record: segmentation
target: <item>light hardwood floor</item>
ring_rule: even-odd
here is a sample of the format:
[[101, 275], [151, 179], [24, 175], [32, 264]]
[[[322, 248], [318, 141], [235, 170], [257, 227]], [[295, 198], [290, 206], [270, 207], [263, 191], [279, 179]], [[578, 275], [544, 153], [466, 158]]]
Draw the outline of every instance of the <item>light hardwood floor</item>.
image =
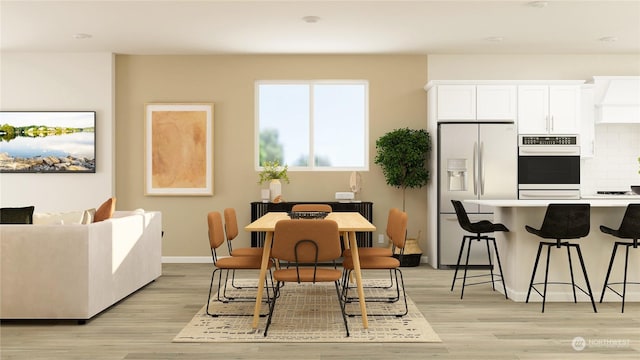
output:
[[[459, 291], [449, 292], [453, 271], [436, 270], [424, 265], [413, 268], [403, 268], [408, 293], [443, 341], [439, 343], [405, 344], [318, 344], [172, 343], [172, 339], [204, 304], [207, 296], [211, 264], [163, 264], [163, 274], [159, 279], [83, 325], [70, 321], [3, 321], [0, 328], [0, 359], [213, 359], [217, 358], [232, 359], [389, 359], [393, 358], [410, 359], [440, 358], [448, 359], [547, 359], [640, 358], [640, 303], [628, 303], [622, 315], [618, 302], [598, 304], [598, 314], [593, 313], [589, 303], [548, 303], [545, 314], [540, 313], [540, 303], [515, 303], [490, 290], [490, 284], [467, 287], [464, 300], [459, 300]], [[580, 336], [589, 343], [583, 351], [573, 350], [572, 340]]]

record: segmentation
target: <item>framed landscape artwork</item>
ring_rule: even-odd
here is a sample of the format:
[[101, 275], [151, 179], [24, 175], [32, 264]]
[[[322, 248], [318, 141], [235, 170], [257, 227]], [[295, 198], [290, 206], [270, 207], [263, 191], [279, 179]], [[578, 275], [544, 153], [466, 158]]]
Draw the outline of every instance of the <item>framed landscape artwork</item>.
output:
[[96, 173], [96, 111], [0, 111], [0, 173]]
[[213, 196], [213, 103], [186, 103], [184, 104], [146, 104], [145, 112], [145, 195], [155, 196]]

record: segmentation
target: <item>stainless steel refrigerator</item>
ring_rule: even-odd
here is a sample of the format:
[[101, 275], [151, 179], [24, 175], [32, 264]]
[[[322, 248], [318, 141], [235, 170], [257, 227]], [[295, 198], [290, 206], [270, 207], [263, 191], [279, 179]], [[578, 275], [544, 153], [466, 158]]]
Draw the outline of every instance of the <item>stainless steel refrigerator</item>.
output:
[[[517, 133], [515, 123], [440, 123], [438, 129], [438, 268], [447, 268], [455, 266], [464, 232], [459, 225], [450, 200], [462, 200], [471, 221], [493, 220], [493, 208], [464, 202], [469, 199], [517, 199]], [[488, 265], [487, 248], [473, 243], [469, 260], [469, 265]]]

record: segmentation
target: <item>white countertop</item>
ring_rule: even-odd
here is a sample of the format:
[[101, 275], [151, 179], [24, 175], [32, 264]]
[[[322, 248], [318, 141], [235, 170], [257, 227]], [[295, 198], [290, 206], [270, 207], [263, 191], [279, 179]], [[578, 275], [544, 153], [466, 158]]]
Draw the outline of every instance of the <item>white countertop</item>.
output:
[[582, 195], [581, 198], [584, 199], [627, 199], [640, 200], [640, 195], [616, 195], [598, 194], [594, 194], [592, 195]]
[[464, 200], [464, 202], [495, 207], [545, 207], [552, 203], [561, 203], [582, 204], [586, 203], [591, 204], [592, 207], [625, 207], [631, 203], [640, 203], [640, 196], [623, 196], [625, 197], [592, 198], [594, 199], [585, 198], [577, 200], [521, 200], [517, 199], [503, 200]]

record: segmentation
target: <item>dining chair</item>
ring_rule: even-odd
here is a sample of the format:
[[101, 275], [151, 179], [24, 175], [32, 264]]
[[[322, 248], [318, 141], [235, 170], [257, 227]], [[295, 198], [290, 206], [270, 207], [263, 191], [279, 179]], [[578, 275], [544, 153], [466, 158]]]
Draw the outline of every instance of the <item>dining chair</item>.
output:
[[[388, 213], [386, 228], [386, 233], [391, 245], [390, 247], [358, 247], [358, 254], [360, 258], [365, 257], [377, 256], [380, 257], [392, 257], [396, 250], [396, 246], [391, 240], [392, 228], [397, 220], [397, 213], [402, 211], [397, 208], [391, 208]], [[385, 285], [375, 286], [364, 286], [371, 288], [389, 288], [393, 286], [393, 270], [389, 270], [389, 283]], [[351, 257], [351, 249], [345, 249], [343, 252], [343, 257], [347, 258]]]
[[[261, 270], [261, 257], [255, 256], [240, 256], [218, 257], [217, 251], [224, 242], [225, 238], [223, 227], [222, 216], [219, 211], [212, 211], [207, 214], [208, 232], [208, 236], [214, 268], [212, 272], [206, 309], [206, 313], [211, 316], [217, 317], [222, 315], [227, 316], [252, 316], [252, 313], [242, 314], [233, 314], [211, 313], [210, 308], [214, 281], [217, 273], [219, 274], [218, 279], [218, 291], [215, 299], [221, 303], [227, 303], [235, 301], [245, 301], [256, 302], [255, 297], [249, 297], [227, 296], [227, 285], [230, 271], [241, 270]], [[265, 286], [268, 302], [269, 296], [269, 280], [272, 276], [267, 276], [265, 280]], [[270, 274], [273, 262], [269, 259], [268, 268]], [[226, 273], [224, 285], [222, 284], [223, 272]]]
[[[388, 313], [367, 313], [367, 316], [387, 316], [392, 315], [398, 317], [405, 316], [408, 312], [408, 308], [405, 289], [402, 272], [400, 268], [406, 240], [406, 233], [408, 217], [407, 213], [399, 210], [390, 212], [389, 227], [389, 235], [394, 247], [399, 249], [399, 257], [397, 258], [391, 255], [385, 256], [359, 256], [361, 271], [372, 270], [389, 270], [394, 276], [392, 280], [395, 285], [395, 294], [391, 296], [384, 294], [381, 296], [365, 296], [365, 302], [380, 302], [393, 303], [399, 301], [401, 297], [404, 301], [404, 309], [396, 313], [392, 312]], [[350, 288], [349, 283], [350, 274], [354, 270], [353, 257], [346, 257], [343, 262], [343, 275], [341, 279], [344, 303], [358, 302], [358, 297], [349, 297], [348, 294]], [[358, 314], [346, 314], [350, 316], [355, 316]]]
[[308, 283], [333, 282], [334, 284], [347, 336], [349, 336], [349, 330], [345, 310], [345, 305], [342, 299], [339, 286], [342, 271], [331, 267], [322, 267], [321, 262], [336, 261], [341, 255], [340, 236], [337, 223], [332, 220], [319, 220], [294, 219], [278, 221], [275, 226], [272, 248], [272, 257], [290, 262], [291, 267], [287, 268], [276, 269], [273, 273], [273, 278], [276, 283], [274, 287], [274, 295], [269, 300], [270, 304], [268, 317], [264, 333], [265, 338], [273, 318], [276, 302], [279, 297], [284, 284], [288, 282], [301, 283]]
[[224, 215], [224, 226], [226, 238], [229, 254], [232, 256], [256, 256], [261, 257], [263, 254], [263, 248], [259, 247], [251, 247], [233, 248], [232, 242], [236, 239], [239, 233], [238, 226], [237, 217], [236, 212], [234, 208], [225, 208], [223, 213]]
[[[629, 204], [626, 209], [620, 225], [618, 229], [613, 229], [603, 225], [600, 226], [600, 230], [604, 233], [608, 234], [620, 239], [626, 239], [630, 241], [616, 241], [613, 248], [599, 303], [602, 303], [607, 289], [622, 298], [621, 312], [624, 313], [626, 290], [627, 284], [633, 284], [638, 285], [638, 282], [629, 282], [627, 278], [628, 272], [629, 251], [631, 248], [636, 249], [640, 249], [640, 204]], [[625, 254], [623, 280], [622, 282], [609, 282], [611, 271], [614, 264], [615, 258], [617, 252], [618, 246], [625, 246]], [[610, 285], [622, 285], [622, 293], [613, 289]]]
[[[594, 312], [597, 312], [579, 243], [571, 243], [567, 240], [586, 237], [590, 231], [590, 204], [551, 203], [547, 207], [540, 230], [525, 224], [526, 231], [544, 239], [551, 239], [555, 241], [540, 241], [527, 294], [526, 300], [528, 304], [532, 289], [542, 297], [542, 310], [544, 314], [548, 284], [570, 284], [565, 282], [548, 282], [549, 268], [549, 262], [552, 248], [561, 249], [565, 246], [568, 259], [574, 302], [577, 302], [576, 288], [585, 294], [589, 296]], [[587, 288], [586, 291], [575, 284], [570, 250], [572, 247], [576, 250]], [[537, 269], [543, 247], [547, 247], [546, 265], [544, 278], [544, 282], [534, 282]], [[534, 286], [544, 284], [542, 293]]]
[[[263, 253], [263, 247], [233, 247], [232, 243], [238, 236], [239, 232], [236, 212], [234, 208], [225, 208], [223, 212], [224, 218], [224, 226], [228, 251], [231, 256], [245, 256], [262, 257]], [[243, 287], [238, 286], [235, 281], [235, 271], [231, 271], [231, 286], [237, 289], [241, 289]]]

